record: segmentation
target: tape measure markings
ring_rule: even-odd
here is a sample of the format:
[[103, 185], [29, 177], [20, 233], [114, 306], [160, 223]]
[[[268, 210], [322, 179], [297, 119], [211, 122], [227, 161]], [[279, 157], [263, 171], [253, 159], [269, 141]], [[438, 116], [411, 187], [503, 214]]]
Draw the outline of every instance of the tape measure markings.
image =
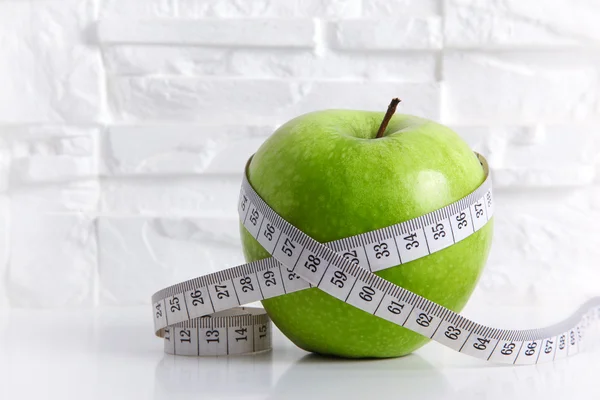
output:
[[[552, 348], [552, 338], [557, 335], [547, 329], [513, 330], [497, 329], [478, 324], [424, 298], [397, 286], [351, 263], [328, 247], [313, 240], [302, 232], [276, 215], [252, 188], [246, 178], [243, 184], [245, 197], [249, 198], [251, 203], [250, 209], [260, 210], [291, 239], [299, 244], [300, 248], [297, 258], [284, 251], [272, 253], [283, 264], [294, 265], [293, 271], [306, 280], [333, 296], [364, 311], [388, 320], [431, 338], [462, 353], [488, 360], [495, 354], [494, 361], [509, 363], [535, 363], [539, 361], [539, 357], [518, 360], [527, 341], [523, 355], [530, 357], [540, 352], [535, 350], [546, 339], [547, 350]], [[329, 274], [343, 276], [345, 280], [354, 279], [349, 294], [343, 295], [334, 288], [340, 286], [323, 285], [323, 279], [331, 269], [335, 271]], [[387, 294], [391, 307], [402, 304], [413, 306], [403, 323], [393, 317], [395, 308], [387, 309], [388, 313], [377, 313]], [[575, 328], [566, 330], [560, 336], [563, 340], [568, 333], [567, 354], [575, 354], [578, 350], [578, 343], [581, 339], [581, 327], [578, 323]], [[449, 319], [455, 320], [455, 326], [449, 325], [446, 331], [448, 335], [435, 335], [442, 323]], [[490, 208], [484, 207], [478, 202], [480, 208], [474, 207], [478, 216], [491, 218]], [[442, 209], [425, 216], [424, 221], [432, 226], [431, 215], [436, 214], [437, 219], [445, 216]], [[520, 349], [512, 360], [515, 344], [521, 342]], [[432, 334], [427, 335], [434, 319], [436, 328]], [[501, 340], [504, 344], [501, 351], [494, 352]], [[371, 242], [381, 237], [368, 235]], [[362, 288], [358, 292], [356, 282], [362, 282]], [[459, 334], [466, 333], [463, 340], [458, 341]], [[474, 226], [475, 232], [485, 224]], [[297, 268], [303, 264], [306, 268]], [[245, 226], [249, 225], [246, 219]], [[394, 300], [404, 301], [399, 303]]]
[[[196, 317], [240, 305], [311, 287], [313, 286], [302, 279], [291, 279], [292, 270], [271, 257], [207, 275], [174, 285], [160, 291], [153, 296], [153, 303], [157, 302], [159, 298], [185, 295], [186, 303], [192, 302], [191, 293], [207, 293], [209, 302], [204, 303], [212, 308], [202, 307], [196, 308], [193, 314], [187, 310], [189, 317]], [[465, 239], [483, 226], [487, 221], [477, 224], [473, 222], [484, 217], [483, 207], [489, 207], [493, 204], [490, 179], [488, 178], [481, 186], [464, 198], [446, 207], [420, 217], [384, 228], [327, 243], [339, 252], [348, 252], [360, 248], [366, 257], [367, 265], [372, 265], [376, 259], [377, 253], [369, 260], [367, 246], [374, 243], [384, 244], [393, 243], [398, 253], [404, 255], [405, 263], [429, 255], [448, 246], [435, 247], [433, 252], [428, 244], [426, 252], [420, 251], [413, 255], [408, 252], [412, 250], [425, 249], [420, 243], [428, 243], [423, 227], [440, 223], [453, 215], [459, 216], [472, 206], [476, 208], [476, 218], [470, 220], [471, 225], [465, 219], [460, 222], [464, 228], [472, 227], [459, 240]], [[283, 229], [270, 221], [280, 218], [264, 201], [260, 212], [254, 204], [247, 206], [246, 190], [254, 192], [246, 178], [240, 196], [239, 208], [240, 218], [251, 233], [253, 230], [256, 238], [258, 230], [252, 228], [261, 220], [260, 227], [267, 221], [267, 229], [257, 239], [260, 243], [262, 236], [270, 242], [276, 237], [273, 246], [267, 246], [264, 239], [261, 244], [272, 252], [285, 234], [283, 243], [297, 241], [297, 235], [291, 238], [294, 233], [289, 229], [290, 225], [283, 221]], [[258, 286], [262, 294], [261, 298], [247, 299], [236, 304], [223, 294], [230, 291], [228, 280], [234, 285], [238, 278], [243, 278], [254, 273], [259, 284], [261, 280], [259, 273], [266, 269], [277, 270], [284, 283], [284, 293], [272, 292], [269, 288], [278, 286], [269, 282]], [[395, 236], [416, 235], [403, 247], [398, 248]], [[156, 329], [168, 325], [169, 317], [167, 311], [164, 321], [155, 318]], [[377, 271], [401, 264], [401, 260], [378, 265]], [[171, 324], [185, 320], [185, 315], [171, 316]], [[289, 279], [283, 279], [281, 268], [285, 268]], [[446, 226], [451, 225], [442, 223], [443, 227], [438, 233], [445, 232]], [[214, 298], [226, 300], [215, 303]], [[480, 157], [480, 161], [484, 164], [486, 160]], [[220, 289], [222, 296], [215, 292]], [[361, 262], [361, 257], [357, 255], [357, 260]], [[486, 192], [487, 201], [483, 200]], [[251, 215], [249, 224], [247, 216]], [[235, 296], [240, 296], [237, 290]], [[384, 251], [390, 251], [387, 247]]]
[[[158, 336], [170, 336], [170, 325], [175, 325], [175, 329], [196, 329], [187, 320], [217, 311], [231, 309], [242, 312], [237, 306], [316, 286], [333, 296], [364, 311], [419, 333], [461, 353], [496, 362], [530, 364], [576, 353], [590, 320], [599, 319], [600, 299], [594, 299], [565, 321], [548, 328], [524, 330], [506, 330], [488, 327], [469, 320], [443, 307], [370, 273], [420, 258], [443, 249], [462, 240], [478, 231], [492, 218], [494, 205], [489, 170], [484, 158], [478, 155], [486, 174], [486, 179], [475, 191], [455, 203], [409, 221], [324, 244], [318, 243], [282, 218], [269, 207], [252, 188], [245, 173], [238, 209], [243, 225], [273, 257], [246, 264], [197, 278], [163, 289], [153, 296], [155, 329]], [[216, 354], [233, 354], [264, 350], [265, 346], [235, 346], [241, 337], [232, 337], [225, 326], [225, 350], [222, 344], [205, 349], [199, 344], [205, 340], [209, 344], [216, 341], [210, 335], [201, 340], [201, 329], [197, 329], [198, 337], [197, 352], [184, 349], [184, 353], [201, 355]], [[211, 323], [219, 318], [201, 318], [206, 326], [204, 335], [219, 327]], [[235, 316], [228, 316], [226, 321], [234, 326], [249, 326]], [[270, 343], [270, 324], [259, 323], [265, 332], [260, 334]], [[165, 351], [180, 354], [175, 345], [171, 348], [165, 344]], [[409, 242], [400, 247], [398, 242], [400, 238]], [[269, 320], [263, 309], [257, 313]], [[544, 358], [541, 347], [545, 340]], [[181, 295], [185, 310], [181, 309]], [[189, 302], [196, 308], [189, 309]], [[193, 334], [185, 331], [183, 336]]]
[[239, 354], [261, 352], [270, 349], [272, 344], [270, 320], [262, 308], [240, 307], [226, 312], [220, 312], [211, 317], [205, 317], [177, 323], [163, 329], [162, 335], [165, 340], [165, 351], [170, 354], [187, 355], [206, 355]]

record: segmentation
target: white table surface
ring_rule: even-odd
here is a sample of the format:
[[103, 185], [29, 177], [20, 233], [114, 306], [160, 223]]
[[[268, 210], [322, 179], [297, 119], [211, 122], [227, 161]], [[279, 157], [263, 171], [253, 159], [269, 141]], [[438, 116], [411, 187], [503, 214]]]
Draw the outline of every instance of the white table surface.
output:
[[[65, 311], [0, 310], [0, 399], [312, 399], [372, 399], [382, 395], [392, 399], [600, 399], [600, 347], [553, 364], [514, 367], [493, 365], [452, 352], [435, 343], [430, 343], [412, 355], [397, 359], [356, 361], [324, 358], [306, 353], [296, 347], [277, 331], [272, 352], [256, 356], [197, 358], [163, 355], [161, 340], [153, 336], [150, 312], [147, 307]], [[520, 310], [521, 321], [540, 323], [557, 322], [557, 317], [550, 312], [541, 317], [538, 310]], [[496, 310], [497, 325], [514, 321], [514, 309]], [[468, 316], [478, 317], [476, 312]]]

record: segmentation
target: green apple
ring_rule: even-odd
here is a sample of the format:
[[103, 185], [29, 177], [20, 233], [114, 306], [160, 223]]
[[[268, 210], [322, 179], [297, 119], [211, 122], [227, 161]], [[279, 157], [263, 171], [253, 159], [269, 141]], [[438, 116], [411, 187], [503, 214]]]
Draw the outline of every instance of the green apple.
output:
[[[475, 190], [486, 179], [483, 169], [470, 147], [451, 129], [435, 122], [409, 115], [393, 115], [381, 137], [376, 137], [385, 114], [381, 112], [346, 110], [324, 110], [301, 115], [284, 124], [266, 140], [253, 157], [248, 170], [249, 181], [260, 196], [282, 217], [319, 242], [327, 242], [381, 228], [417, 217], [450, 204]], [[354, 358], [369, 357], [393, 357], [409, 354], [426, 343], [429, 339], [402, 327], [364, 312], [335, 298], [316, 288], [312, 288], [262, 301], [263, 305], [278, 328], [299, 347], [311, 352]], [[426, 257], [375, 273], [383, 278], [457, 312], [466, 305], [486, 262], [492, 239], [492, 220], [476, 233], [454, 245]], [[269, 256], [265, 249], [241, 226], [242, 242], [246, 261], [255, 261]]]

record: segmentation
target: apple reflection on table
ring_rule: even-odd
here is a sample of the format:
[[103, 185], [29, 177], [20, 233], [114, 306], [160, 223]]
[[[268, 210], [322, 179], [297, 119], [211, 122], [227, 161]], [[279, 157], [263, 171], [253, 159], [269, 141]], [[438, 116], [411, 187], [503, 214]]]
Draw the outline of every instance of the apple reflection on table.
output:
[[[584, 371], [585, 363], [570, 359], [561, 360], [560, 362], [528, 366], [513, 366], [489, 364], [472, 358], [472, 363], [462, 363], [453, 357], [436, 357], [436, 349], [427, 346], [423, 356], [417, 353], [399, 358], [353, 360], [321, 356], [288, 348], [255, 355], [220, 357], [191, 357], [164, 355], [155, 368], [154, 400], [179, 398], [238, 399], [370, 399], [373, 395], [407, 399], [445, 399], [449, 395], [463, 399], [477, 399], [536, 398], [540, 395], [566, 394], [578, 380], [591, 378], [593, 371]], [[435, 367], [440, 361], [444, 364], [443, 368]], [[433, 356], [436, 362], [429, 361]]]
[[[404, 393], [410, 398], [417, 398], [422, 395], [435, 396], [448, 392], [448, 383], [443, 374], [418, 355], [412, 355], [398, 359], [351, 360], [327, 357], [309, 353], [282, 354], [266, 353], [253, 356], [209, 357], [200, 358], [165, 355], [157, 365], [155, 375], [155, 399], [171, 399], [175, 396], [197, 395], [202, 398], [219, 399], [224, 398], [249, 399], [263, 398], [267, 399], [324, 398], [370, 398], [375, 392], [379, 382], [385, 381], [385, 391], [391, 393]], [[415, 380], [419, 381], [418, 388], [415, 384]], [[300, 358], [292, 360], [299, 354]]]

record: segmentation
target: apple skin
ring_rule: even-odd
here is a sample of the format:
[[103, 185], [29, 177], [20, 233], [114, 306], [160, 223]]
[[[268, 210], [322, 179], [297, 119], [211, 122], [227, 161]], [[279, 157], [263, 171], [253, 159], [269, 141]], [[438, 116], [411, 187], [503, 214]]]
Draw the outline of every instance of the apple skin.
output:
[[[284, 124], [266, 140], [253, 157], [248, 170], [248, 179], [259, 195], [286, 220], [319, 242], [327, 242], [381, 228], [417, 217], [445, 206], [465, 196], [477, 188], [486, 179], [483, 169], [469, 146], [451, 129], [435, 122], [408, 115], [394, 115], [382, 138], [374, 138], [385, 113], [348, 110], [323, 110], [302, 115]], [[427, 343], [429, 339], [402, 327], [364, 312], [333, 297], [315, 287], [263, 301], [263, 305], [276, 326], [298, 346], [306, 351], [351, 358], [403, 356], [410, 353]], [[454, 245], [418, 260], [376, 272], [381, 277], [457, 312], [464, 307], [475, 287], [487, 259], [492, 239], [493, 219], [476, 233]], [[240, 225], [242, 243], [245, 257], [248, 262], [268, 257], [266, 250]]]

